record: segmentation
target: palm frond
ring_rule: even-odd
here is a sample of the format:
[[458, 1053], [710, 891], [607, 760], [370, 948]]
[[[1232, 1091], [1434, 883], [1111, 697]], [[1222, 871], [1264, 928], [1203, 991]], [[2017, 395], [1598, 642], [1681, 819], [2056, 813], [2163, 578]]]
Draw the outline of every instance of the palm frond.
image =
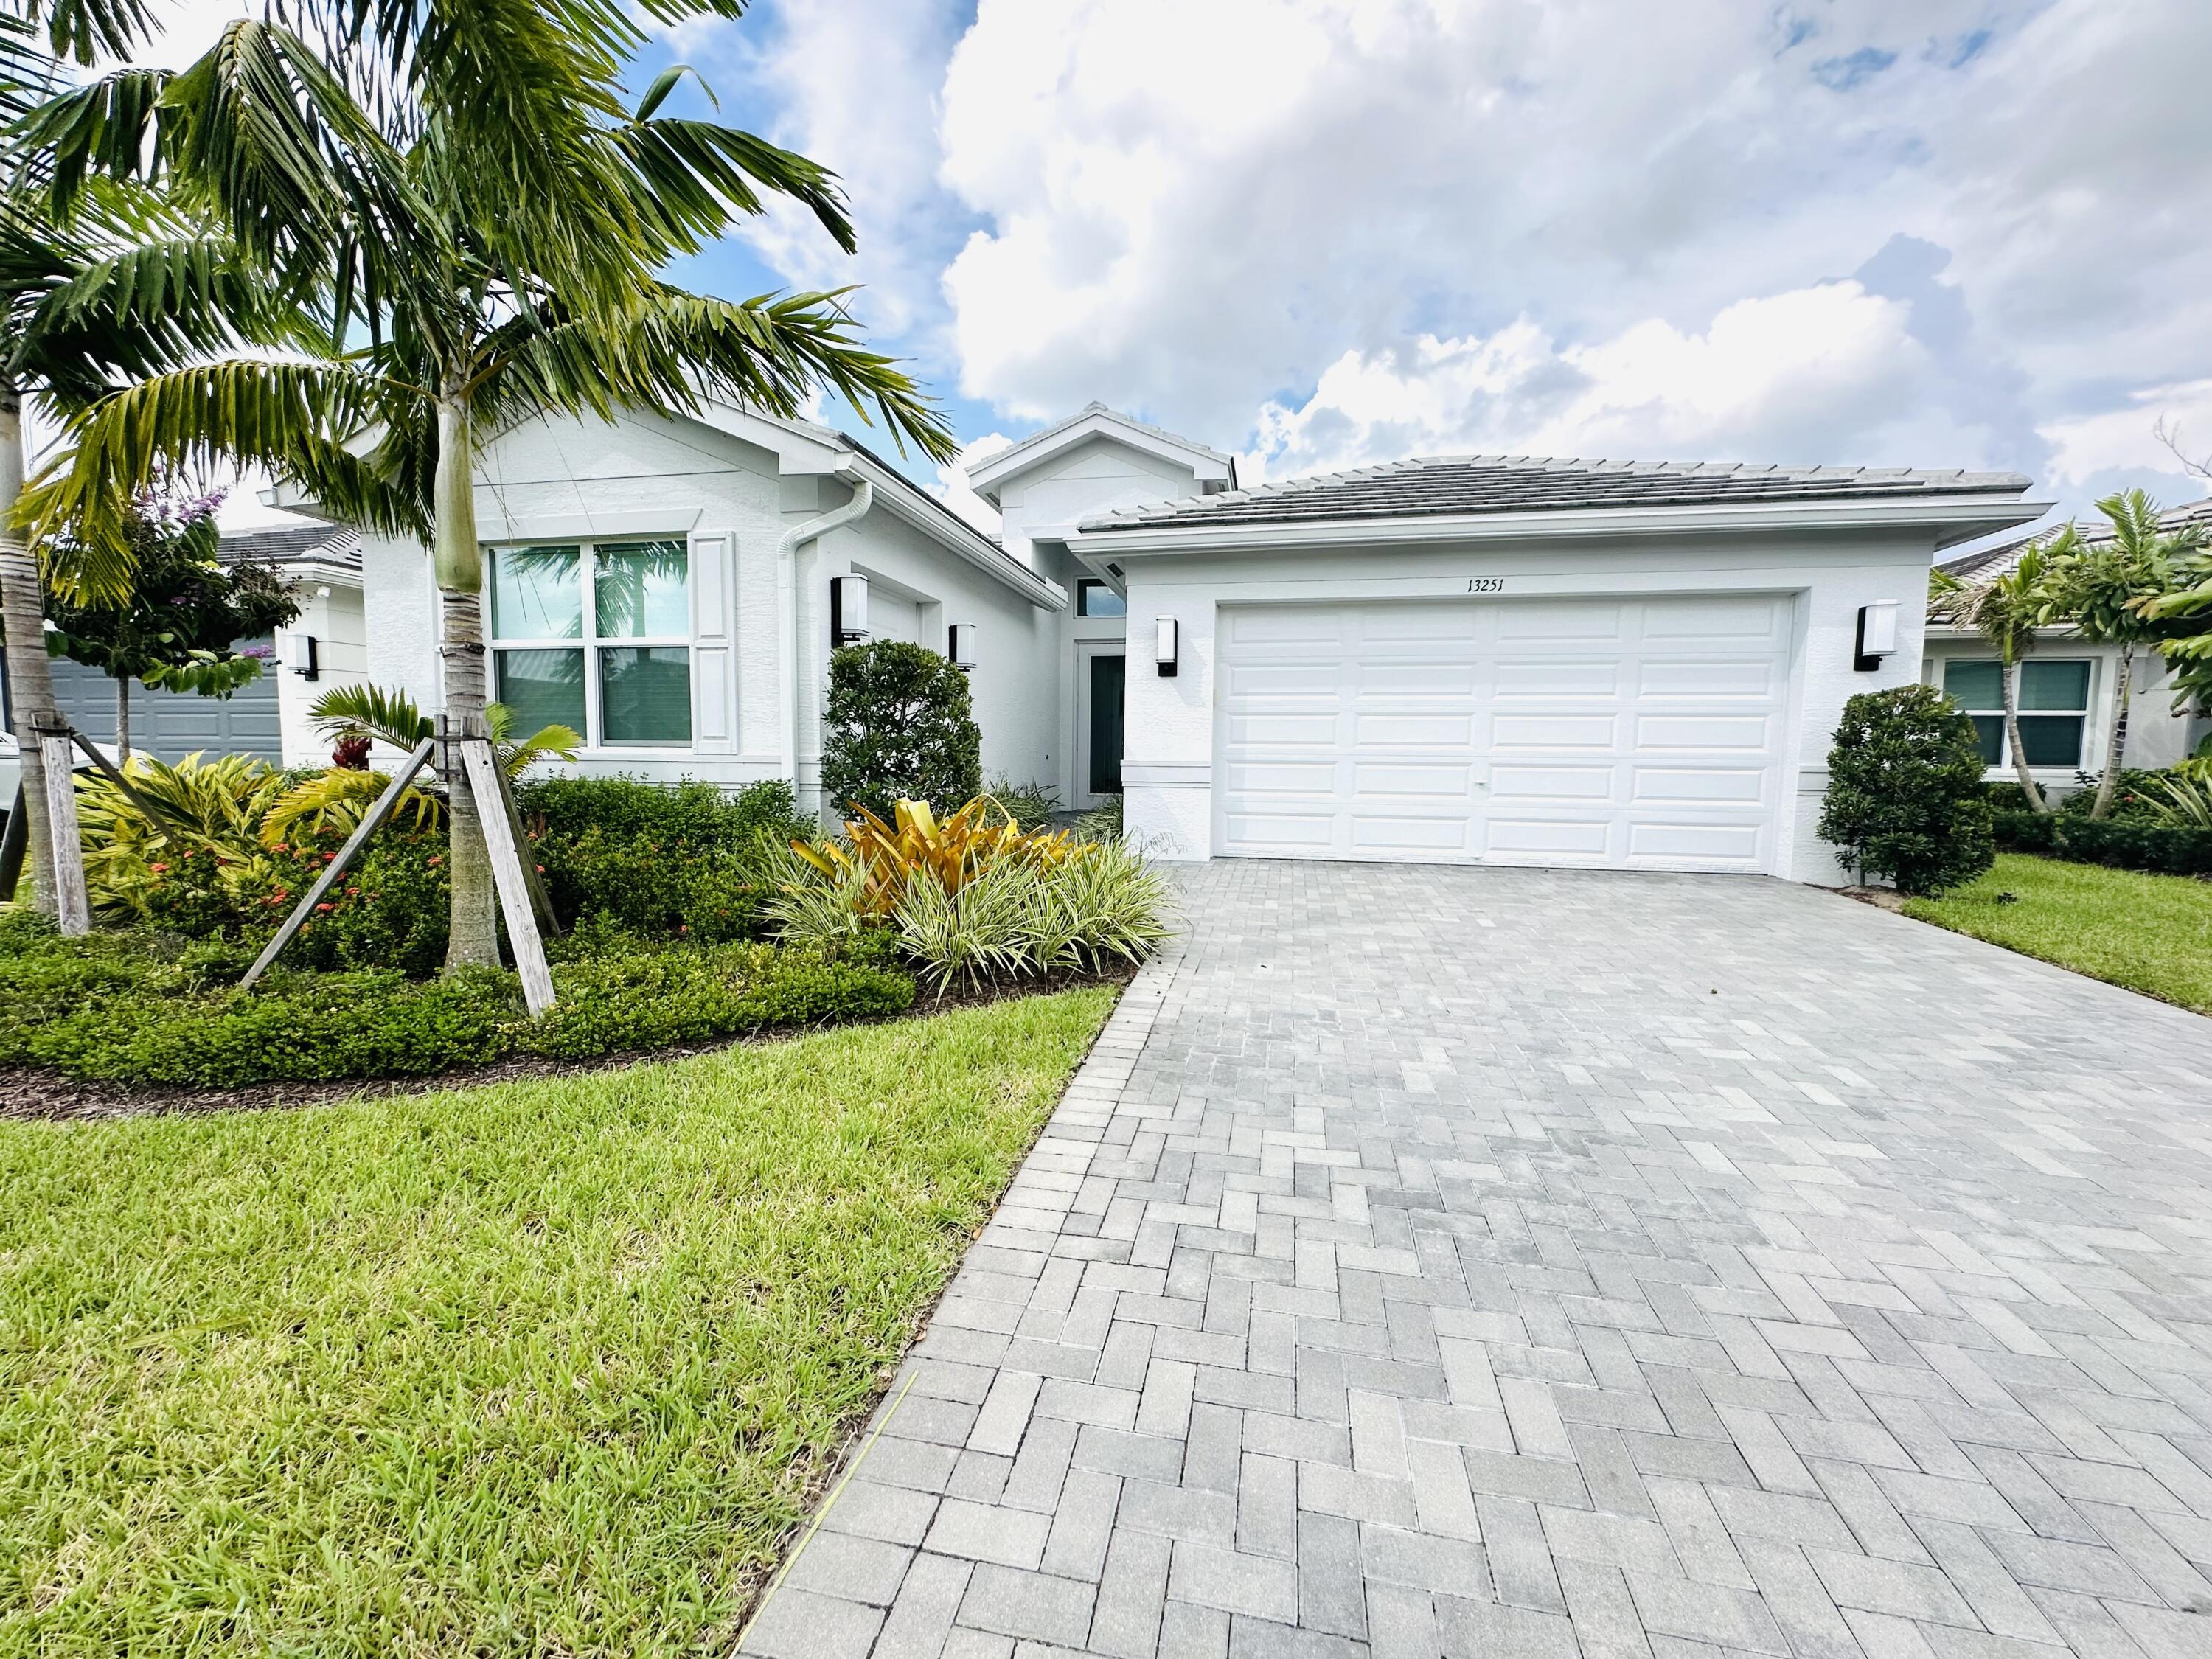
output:
[[[368, 809], [391, 783], [382, 773], [343, 768], [333, 768], [290, 787], [268, 807], [257, 832], [261, 846], [273, 851], [329, 831], [348, 835], [359, 825]], [[435, 796], [412, 786], [403, 791], [393, 810], [393, 817], [418, 831], [434, 828], [442, 820], [443, 806]]]
[[310, 720], [323, 736], [334, 738], [362, 732], [402, 750], [410, 750], [434, 733], [434, 723], [404, 690], [386, 689], [367, 682], [333, 688], [319, 697], [310, 708]]

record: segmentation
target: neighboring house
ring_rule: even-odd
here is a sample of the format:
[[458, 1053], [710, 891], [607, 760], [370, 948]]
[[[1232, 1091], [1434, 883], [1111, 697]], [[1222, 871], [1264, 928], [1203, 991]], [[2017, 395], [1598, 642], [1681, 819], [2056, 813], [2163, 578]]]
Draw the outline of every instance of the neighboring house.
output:
[[[223, 537], [216, 556], [226, 564], [256, 560], [276, 563], [294, 582], [303, 608], [298, 620], [270, 639], [248, 642], [242, 648], [264, 658], [263, 674], [225, 699], [157, 690], [134, 683], [131, 690], [133, 751], [173, 762], [193, 751], [244, 754], [282, 764], [311, 764], [325, 757], [329, 746], [313, 729], [307, 712], [314, 698], [331, 685], [363, 678], [366, 666], [361, 616], [360, 537], [353, 531], [311, 523]], [[49, 659], [58, 707], [72, 725], [112, 755], [115, 737], [115, 683], [102, 672], [64, 659]], [[0, 736], [1, 790], [12, 796], [14, 773], [12, 743]], [[4, 652], [0, 652], [0, 698], [7, 696]], [[317, 667], [311, 679], [307, 667], [310, 640]]]
[[[1833, 853], [1814, 835], [1831, 733], [1849, 694], [1916, 678], [1928, 567], [1938, 550], [2030, 522], [2045, 510], [2016, 474], [1631, 464], [1492, 457], [1418, 460], [1243, 491], [1229, 456], [1094, 405], [975, 467], [970, 485], [1004, 515], [999, 539], [974, 529], [866, 449], [827, 428], [714, 406], [690, 416], [523, 425], [485, 445], [477, 488], [495, 689], [529, 724], [558, 718], [586, 732], [581, 769], [739, 784], [786, 775], [817, 810], [833, 578], [865, 577], [867, 633], [949, 648], [961, 624], [988, 770], [1053, 785], [1072, 806], [1124, 793], [1129, 828], [1165, 858], [1249, 855], [1759, 872], [1819, 883], [1837, 878]], [[370, 678], [436, 700], [435, 588], [421, 547], [370, 537], [362, 549]]]
[[[2070, 791], [2079, 773], [2101, 770], [2111, 733], [2119, 647], [2084, 641], [2069, 629], [2046, 629], [2021, 665], [2020, 718], [2022, 746], [2039, 782]], [[2001, 667], [1991, 646], [1972, 631], [1931, 619], [1927, 632], [1923, 678], [1946, 691], [1975, 717], [1991, 779], [2012, 780], [2016, 775], [2002, 729]], [[2178, 710], [2164, 664], [2149, 647], [2136, 648], [2124, 765], [2149, 769], [2166, 767], [2189, 756], [2212, 732], [2212, 719], [2204, 709], [2186, 706]], [[1984, 582], [2011, 571], [2026, 549], [2056, 532], [2048, 528], [2033, 536], [2005, 542], [1942, 562], [1939, 568], [1968, 584]], [[2170, 527], [2200, 522], [2212, 529], [2212, 497], [2170, 510], [2161, 520]]]

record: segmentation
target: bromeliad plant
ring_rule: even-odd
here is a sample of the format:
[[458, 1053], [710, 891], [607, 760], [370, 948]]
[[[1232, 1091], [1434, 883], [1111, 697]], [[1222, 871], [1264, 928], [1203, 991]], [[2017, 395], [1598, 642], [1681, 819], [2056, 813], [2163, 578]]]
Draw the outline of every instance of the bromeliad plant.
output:
[[880, 918], [895, 913], [916, 880], [926, 878], [950, 895], [1004, 860], [1048, 866], [1064, 865], [1089, 850], [1066, 831], [1024, 831], [1016, 816], [990, 796], [977, 796], [940, 823], [927, 802], [902, 799], [896, 802], [890, 824], [865, 807], [845, 826], [851, 851], [829, 841], [793, 843], [798, 857], [834, 882], [856, 880], [860, 907], [866, 915]]

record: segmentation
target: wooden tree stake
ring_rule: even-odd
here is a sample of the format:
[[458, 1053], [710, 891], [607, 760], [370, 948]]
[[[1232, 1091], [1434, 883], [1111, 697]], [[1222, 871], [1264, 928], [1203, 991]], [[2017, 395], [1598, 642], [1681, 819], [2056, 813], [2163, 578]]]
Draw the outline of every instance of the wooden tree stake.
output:
[[251, 989], [307, 920], [373, 834], [391, 814], [407, 787], [428, 760], [436, 741], [427, 738], [415, 749], [328, 865], [240, 981], [240, 989]]
[[19, 778], [4, 833], [0, 833], [0, 904], [13, 901], [22, 871], [28, 837], [24, 786]]
[[71, 748], [67, 729], [42, 731], [40, 735], [51, 829], [52, 873], [61, 933], [66, 937], [82, 937], [90, 932], [89, 908], [76, 805]]
[[458, 742], [486, 842], [501, 909], [529, 1010], [533, 1018], [539, 1018], [554, 1006], [555, 994], [535, 917], [532, 887], [526, 878], [515, 821], [502, 791], [499, 763], [488, 737], [465, 734]]

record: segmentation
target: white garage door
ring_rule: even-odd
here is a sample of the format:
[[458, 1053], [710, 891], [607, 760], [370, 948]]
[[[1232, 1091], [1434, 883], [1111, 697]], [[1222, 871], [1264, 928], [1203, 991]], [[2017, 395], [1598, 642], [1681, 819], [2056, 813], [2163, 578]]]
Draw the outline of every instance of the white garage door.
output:
[[1227, 854], [1749, 872], [1772, 867], [1792, 606], [1786, 597], [1729, 596], [1639, 599], [1503, 600], [1225, 608], [1220, 614], [1215, 845]]

